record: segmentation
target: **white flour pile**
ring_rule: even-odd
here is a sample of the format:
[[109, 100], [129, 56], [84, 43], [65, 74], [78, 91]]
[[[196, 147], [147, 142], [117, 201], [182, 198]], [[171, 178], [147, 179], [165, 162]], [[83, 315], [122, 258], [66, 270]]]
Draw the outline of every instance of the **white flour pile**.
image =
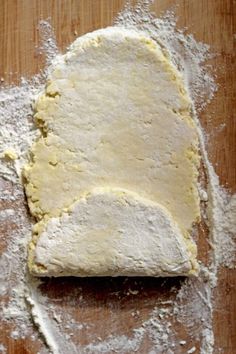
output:
[[[3, 177], [0, 181], [1, 197], [0, 226], [4, 237], [0, 240], [3, 251], [1, 256], [0, 293], [2, 300], [1, 317], [10, 327], [10, 336], [15, 339], [28, 337], [33, 342], [37, 340], [35, 346], [41, 354], [46, 353], [50, 350], [55, 353], [121, 353], [140, 352], [144, 338], [150, 342], [149, 354], [160, 353], [194, 353], [211, 354], [214, 349], [213, 317], [214, 305], [212, 291], [217, 285], [217, 272], [220, 266], [234, 267], [236, 223], [236, 195], [230, 196], [225, 189], [219, 186], [218, 178], [208, 159], [204, 146], [205, 135], [198, 122], [202, 145], [202, 152], [208, 179], [207, 193], [202, 186], [200, 193], [204, 206], [207, 202], [208, 225], [210, 229], [209, 242], [212, 246], [208, 255], [208, 262], [202, 262], [200, 279], [188, 279], [180, 283], [180, 288], [170, 287], [170, 299], [157, 298], [146, 320], [133, 326], [132, 334], [111, 333], [105, 338], [101, 339], [92, 323], [77, 321], [69, 310], [60, 306], [60, 299], [47, 296], [47, 292], [38, 288], [40, 283], [30, 278], [26, 269], [26, 250], [32, 223], [27, 211], [20, 174], [21, 168], [27, 159], [28, 150], [32, 142], [39, 134], [34, 125], [32, 115], [32, 104], [35, 98], [43, 88], [45, 72], [27, 81], [23, 79], [19, 86], [2, 86], [0, 93], [0, 116], [1, 120], [0, 135], [0, 155], [1, 159], [0, 172]], [[176, 29], [176, 20], [172, 11], [159, 18], [149, 12], [150, 1], [140, 1], [134, 9], [127, 5], [117, 18], [114, 25], [141, 30], [165, 47], [170, 52], [173, 62], [182, 71], [196, 111], [195, 116], [201, 111], [212, 98], [216, 89], [216, 85], [211, 75], [206, 69], [203, 63], [211, 57], [208, 46], [195, 40], [193, 36]], [[49, 24], [43, 20], [40, 25], [43, 42], [40, 48], [46, 55], [47, 66], [58, 52], [53, 32]], [[68, 295], [68, 302], [73, 308], [75, 297], [79, 305], [86, 306], [86, 301], [83, 297], [83, 289], [79, 287]], [[76, 334], [85, 329], [94, 333], [89, 344], [82, 345], [76, 342]], [[118, 291], [115, 297], [125, 296], [134, 298], [144, 291], [141, 280], [134, 289], [128, 289], [125, 294]], [[137, 304], [129, 309], [130, 317], [138, 319], [143, 306]], [[0, 352], [7, 352], [6, 346], [0, 343]], [[159, 280], [159, 285], [164, 286], [166, 280]], [[32, 321], [33, 314], [33, 320], [40, 332], [36, 331]], [[182, 332], [178, 333], [177, 327], [185, 328]], [[100, 327], [103, 327], [103, 318], [100, 318]], [[40, 338], [46, 342], [47, 348], [43, 343]], [[123, 280], [122, 288], [127, 280]], [[9, 224], [14, 226], [9, 230]]]

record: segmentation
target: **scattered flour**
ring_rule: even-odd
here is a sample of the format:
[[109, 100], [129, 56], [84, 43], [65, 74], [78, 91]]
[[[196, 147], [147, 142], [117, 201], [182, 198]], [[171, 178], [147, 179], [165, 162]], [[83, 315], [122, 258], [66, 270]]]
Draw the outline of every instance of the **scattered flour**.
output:
[[57, 46], [55, 34], [51, 25], [49, 21], [50, 19], [46, 20], [41, 20], [39, 23], [39, 29], [41, 36], [41, 44], [39, 48], [40, 51], [45, 54], [46, 52], [46, 65], [50, 65], [55, 57], [55, 56], [60, 54]]
[[[39, 77], [35, 76], [32, 80], [28, 81], [23, 78], [22, 77], [20, 86], [13, 86], [2, 88], [0, 91], [0, 110], [1, 124], [0, 137], [1, 141], [0, 150], [0, 156], [2, 160], [0, 171], [5, 180], [6, 178], [12, 181], [16, 181], [20, 177], [21, 169], [27, 158], [29, 148], [32, 144], [32, 142], [39, 134], [33, 122], [31, 104], [42, 87], [40, 83]], [[13, 160], [8, 158], [5, 152], [10, 150], [16, 154], [17, 158]]]
[[[106, 341], [102, 341], [98, 343], [92, 343], [83, 349], [90, 353], [109, 353], [113, 351], [120, 353], [138, 352], [139, 348], [145, 336], [152, 341], [153, 345], [151, 352], [155, 353], [162, 352], [167, 352], [170, 348], [175, 346], [174, 337], [171, 329], [172, 325], [166, 317], [170, 314], [171, 310], [167, 309], [154, 308], [149, 319], [143, 323], [141, 327], [133, 330], [133, 337], [121, 336], [110, 336]], [[160, 313], [161, 315], [161, 322], [160, 319]]]
[[6, 347], [2, 344], [0, 344], [0, 353], [2, 354], [6, 354], [7, 352]]
[[43, 297], [40, 291], [38, 291], [38, 286], [41, 282], [33, 279], [28, 279], [28, 286], [25, 293], [25, 297], [26, 301], [30, 306], [33, 320], [39, 331], [43, 336], [48, 347], [54, 354], [65, 353], [76, 354], [77, 350], [74, 344], [69, 341], [69, 337], [65, 342], [65, 336], [61, 334], [54, 322], [50, 318], [48, 312], [48, 303], [47, 299]]
[[[28, 157], [28, 149], [40, 133], [34, 126], [32, 104], [43, 87], [47, 70], [29, 80], [22, 79], [19, 86], [3, 86], [0, 90], [0, 115], [1, 119], [0, 136], [1, 141], [0, 148], [0, 174], [4, 177], [0, 181], [0, 201], [2, 209], [0, 213], [0, 223], [4, 226], [3, 251], [0, 261], [1, 268], [0, 281], [0, 294], [2, 298], [0, 317], [12, 324], [11, 336], [15, 339], [29, 337], [33, 340], [40, 338], [32, 325], [32, 318], [39, 331], [43, 336], [47, 345], [53, 353], [108, 353], [113, 352], [122, 353], [139, 352], [144, 339], [148, 338], [152, 346], [148, 354], [161, 353], [183, 353], [195, 353], [199, 350], [190, 343], [188, 337], [198, 342], [200, 354], [211, 354], [214, 350], [213, 316], [214, 304], [212, 297], [212, 289], [217, 286], [217, 271], [220, 266], [234, 267], [236, 246], [235, 238], [236, 230], [236, 196], [230, 194], [219, 185], [219, 179], [209, 161], [205, 148], [205, 136], [198, 121], [202, 147], [202, 152], [208, 179], [208, 189], [201, 191], [202, 199], [207, 205], [208, 224], [210, 233], [208, 242], [212, 245], [209, 255], [209, 261], [207, 265], [202, 264], [199, 279], [186, 279], [176, 291], [174, 300], [165, 301], [157, 299], [156, 303], [147, 320], [132, 330], [132, 335], [114, 333], [104, 339], [95, 336], [88, 345], [74, 344], [72, 332], [90, 328], [91, 324], [79, 323], [69, 315], [69, 313], [43, 294], [36, 281], [28, 276], [26, 266], [26, 250], [31, 231], [32, 221], [27, 212], [24, 202], [24, 193], [21, 181], [21, 169]], [[217, 88], [214, 80], [204, 62], [212, 57], [207, 45], [197, 42], [192, 35], [186, 34], [184, 30], [177, 29], [174, 13], [168, 12], [159, 19], [149, 11], [151, 1], [140, 0], [134, 9], [128, 2], [113, 25], [141, 30], [161, 44], [170, 55], [174, 63], [182, 72], [194, 104], [196, 117], [212, 98]], [[42, 34], [42, 43], [39, 49], [46, 54], [46, 63], [48, 67], [55, 55], [59, 55], [53, 31], [48, 21], [40, 21], [39, 28]], [[177, 321], [187, 332], [187, 338], [180, 337], [173, 323]], [[127, 296], [138, 296], [140, 289], [127, 292]], [[132, 316], [139, 315], [139, 308], [130, 310]], [[6, 353], [6, 348], [1, 343], [0, 353]], [[75, 294], [83, 304], [83, 295]], [[10, 230], [6, 228], [10, 223], [16, 226]], [[44, 348], [40, 353], [47, 353]]]

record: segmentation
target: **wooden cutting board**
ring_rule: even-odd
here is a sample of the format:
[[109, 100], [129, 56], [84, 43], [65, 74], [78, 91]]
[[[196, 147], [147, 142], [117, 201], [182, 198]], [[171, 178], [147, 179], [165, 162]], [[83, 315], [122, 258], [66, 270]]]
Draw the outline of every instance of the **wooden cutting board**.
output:
[[[217, 54], [211, 61], [219, 84], [219, 88], [213, 100], [202, 114], [200, 118], [203, 126], [210, 135], [214, 131], [214, 140], [210, 138], [207, 148], [211, 160], [223, 185], [228, 187], [231, 192], [236, 192], [236, 133], [235, 114], [236, 72], [235, 43], [236, 37], [235, 18], [236, 0], [155, 0], [152, 8], [158, 16], [164, 11], [174, 6], [180, 28], [187, 27], [187, 32], [194, 34], [196, 39], [210, 45], [212, 52]], [[30, 77], [44, 67], [44, 57], [36, 48], [39, 44], [39, 35], [37, 27], [39, 20], [49, 18], [54, 29], [59, 48], [63, 51], [77, 36], [96, 29], [110, 25], [118, 12], [124, 5], [125, 1], [121, 0], [0, 0], [0, 77], [4, 78], [6, 83], [18, 82], [21, 76]], [[96, 328], [96, 335], [106, 338], [110, 334], [120, 333], [128, 335], [132, 334], [132, 329], [137, 327], [147, 319], [158, 298], [171, 298], [170, 290], [174, 284], [177, 289], [180, 285], [180, 280], [173, 279], [165, 281], [158, 279], [81, 279], [69, 279], [59, 280], [46, 280], [42, 290], [55, 302], [60, 302], [63, 308], [71, 310], [66, 297], [74, 295], [75, 299], [73, 311], [77, 320], [89, 323], [93, 323]], [[219, 285], [215, 292], [214, 324], [216, 348], [221, 348], [222, 352], [216, 349], [215, 353], [236, 354], [236, 270], [222, 269], [219, 275]], [[14, 340], [9, 336], [10, 330], [9, 326], [2, 325], [0, 336], [3, 344], [8, 349], [8, 353], [36, 353], [42, 346], [42, 341], [34, 342], [29, 338], [18, 340]], [[84, 329], [76, 336], [79, 343], [86, 344], [91, 341], [92, 331]], [[199, 353], [198, 344], [186, 336], [188, 343], [184, 348], [176, 347], [175, 353], [185, 353], [195, 344], [197, 349], [195, 353]], [[150, 349], [150, 343], [145, 337], [138, 353], [148, 353]], [[218, 126], [223, 123], [227, 124], [225, 128], [216, 133]], [[139, 289], [138, 294], [130, 292], [130, 289]], [[184, 338], [184, 331], [180, 327], [179, 331]], [[135, 314], [130, 316], [132, 308]], [[81, 296], [86, 300], [81, 302]]]

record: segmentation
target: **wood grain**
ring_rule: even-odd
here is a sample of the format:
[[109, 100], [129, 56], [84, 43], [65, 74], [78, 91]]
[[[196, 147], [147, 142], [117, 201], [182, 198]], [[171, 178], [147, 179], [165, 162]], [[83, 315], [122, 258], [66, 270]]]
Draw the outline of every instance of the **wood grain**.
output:
[[[197, 40], [208, 43], [216, 55], [210, 62], [216, 75], [219, 88], [213, 100], [201, 114], [201, 122], [209, 136], [207, 149], [211, 160], [223, 185], [228, 187], [230, 192], [236, 192], [236, 144], [235, 95], [236, 91], [235, 22], [236, 0], [155, 0], [152, 8], [158, 15], [174, 6], [178, 19], [178, 27], [188, 27], [187, 32], [194, 34]], [[30, 77], [44, 67], [46, 61], [37, 48], [40, 43], [38, 24], [40, 19], [50, 19], [59, 48], [63, 51], [78, 35], [112, 24], [113, 19], [124, 4], [124, 0], [0, 0], [0, 77], [4, 78], [6, 83], [18, 82], [21, 76]], [[177, 290], [183, 280], [137, 279], [69, 279], [63, 280], [46, 280], [41, 290], [46, 293], [54, 304], [58, 303], [79, 321], [93, 323], [96, 328], [96, 334], [103, 338], [112, 333], [131, 334], [133, 329], [147, 319], [157, 300], [174, 297], [174, 293], [170, 293], [174, 284]], [[215, 304], [214, 321], [216, 346], [215, 353], [236, 354], [236, 270], [222, 269], [219, 276], [219, 284], [215, 292]], [[9, 335], [11, 327], [5, 325], [0, 334], [2, 343], [8, 348], [8, 353], [36, 353], [43, 345], [42, 340], [35, 341], [31, 339], [13, 340]], [[184, 353], [194, 345], [198, 346], [185, 332], [181, 325], [178, 330], [182, 338], [188, 341], [184, 349], [179, 346], [175, 347], [175, 353]], [[83, 345], [89, 343], [93, 337], [93, 330], [84, 329], [76, 334], [76, 340]], [[150, 343], [145, 338], [138, 352], [147, 354], [150, 349]], [[6, 236], [10, 231], [9, 225], [1, 226], [1, 232]], [[129, 289], [140, 290], [137, 296], [129, 293]], [[73, 308], [67, 299], [75, 297]], [[134, 309], [135, 316], [130, 316], [130, 309]], [[6, 182], [5, 188], [13, 188]], [[220, 124], [226, 125], [220, 130]]]

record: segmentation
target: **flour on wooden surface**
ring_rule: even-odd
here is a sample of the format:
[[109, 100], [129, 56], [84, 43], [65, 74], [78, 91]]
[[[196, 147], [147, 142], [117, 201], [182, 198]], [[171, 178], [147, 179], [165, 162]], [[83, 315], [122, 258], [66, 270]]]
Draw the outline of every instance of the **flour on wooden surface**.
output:
[[[114, 333], [104, 339], [95, 335], [89, 344], [83, 346], [74, 343], [73, 335], [74, 331], [89, 330], [92, 324], [88, 323], [78, 323], [69, 312], [51, 299], [44, 296], [37, 284], [29, 278], [26, 269], [26, 250], [31, 231], [32, 222], [24, 204], [24, 194], [21, 182], [20, 171], [28, 156], [28, 149], [39, 134], [33, 123], [32, 114], [32, 104], [42, 89], [45, 78], [45, 71], [30, 80], [22, 79], [18, 86], [3, 86], [0, 90], [0, 115], [1, 119], [0, 136], [1, 141], [0, 150], [1, 163], [0, 172], [3, 178], [0, 182], [2, 209], [0, 213], [0, 221], [4, 228], [3, 253], [1, 257], [0, 292], [2, 299], [1, 318], [11, 324], [11, 338], [29, 338], [33, 341], [38, 340], [42, 334], [51, 351], [58, 353], [58, 345], [62, 348], [63, 354], [80, 352], [91, 353], [108, 353], [112, 351], [120, 353], [138, 352], [144, 338], [148, 337], [152, 345], [150, 353], [164, 352], [169, 354], [178, 352], [179, 345], [188, 353], [194, 353], [198, 350], [184, 338], [180, 338], [172, 325], [173, 318], [186, 328], [188, 337], [198, 341], [201, 354], [212, 354], [214, 349], [214, 337], [212, 321], [214, 306], [212, 291], [217, 284], [217, 271], [220, 266], [234, 267], [235, 262], [236, 204], [236, 195], [231, 196], [219, 183], [219, 179], [209, 161], [205, 148], [206, 134], [201, 130], [202, 151], [208, 175], [208, 189], [201, 192], [202, 199], [208, 202], [208, 216], [212, 248], [209, 255], [209, 265], [202, 265], [199, 279], [188, 279], [183, 282], [173, 301], [157, 301], [147, 320], [132, 330], [132, 335]], [[183, 74], [195, 107], [197, 115], [213, 97], [217, 87], [208, 66], [204, 65], [205, 61], [211, 58], [208, 45], [197, 42], [192, 35], [176, 28], [176, 19], [171, 11], [159, 18], [149, 12], [150, 1], [142, 0], [134, 9], [128, 4], [117, 18], [114, 25], [141, 30], [164, 46], [169, 53], [174, 63]], [[39, 26], [43, 35], [43, 42], [39, 49], [45, 53], [47, 66], [58, 52], [54, 34], [48, 22], [43, 20]], [[129, 311], [131, 316], [139, 316], [139, 307]], [[132, 289], [126, 296], [136, 296], [140, 290]], [[31, 313], [39, 330], [38, 334], [32, 325]], [[78, 289], [77, 297], [82, 304], [83, 298]], [[10, 231], [6, 226], [10, 224], [15, 226]], [[4, 353], [5, 347], [1, 344], [0, 351]], [[40, 353], [46, 353], [47, 349], [43, 348]]]
[[6, 354], [7, 352], [7, 351], [6, 347], [2, 344], [0, 344], [0, 353], [2, 354]]

